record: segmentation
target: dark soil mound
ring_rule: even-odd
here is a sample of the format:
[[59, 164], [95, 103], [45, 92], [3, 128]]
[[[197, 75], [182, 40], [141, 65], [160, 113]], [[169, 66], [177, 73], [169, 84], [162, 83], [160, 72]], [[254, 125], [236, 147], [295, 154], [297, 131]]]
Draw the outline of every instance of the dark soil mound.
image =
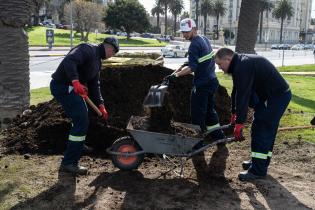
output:
[[[171, 129], [170, 124], [170, 119], [179, 122], [190, 123], [190, 117], [189, 100], [192, 81], [192, 76], [187, 76], [179, 79], [169, 86], [169, 94], [167, 95], [164, 107], [157, 109], [149, 110], [144, 110], [142, 103], [151, 85], [159, 84], [164, 77], [173, 71], [163, 67], [150, 65], [148, 66], [140, 66], [128, 68], [105, 68], [101, 73], [101, 91], [110, 117], [107, 124], [103, 123], [91, 110], [90, 117], [90, 125], [87, 137], [87, 144], [103, 152], [113, 141], [119, 137], [128, 134], [125, 130], [129, 119], [132, 115], [139, 116], [150, 116], [150, 126], [149, 130], [159, 132], [167, 132]], [[3, 152], [10, 153], [61, 153], [64, 149], [71, 123], [61, 107], [55, 100], [30, 107], [31, 113], [26, 112], [21, 116], [17, 116], [13, 121], [9, 128], [2, 132], [4, 138], [1, 142]], [[220, 86], [216, 95], [217, 105], [217, 110], [220, 117], [221, 124], [225, 124], [229, 122], [230, 112], [230, 99], [225, 88]]]

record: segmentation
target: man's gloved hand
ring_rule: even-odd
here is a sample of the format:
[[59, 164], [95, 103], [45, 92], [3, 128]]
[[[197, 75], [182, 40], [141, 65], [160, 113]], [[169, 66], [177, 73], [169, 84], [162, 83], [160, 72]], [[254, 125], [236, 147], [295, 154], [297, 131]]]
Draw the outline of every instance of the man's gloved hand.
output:
[[100, 105], [99, 106], [99, 110], [102, 114], [102, 118], [106, 121], [108, 120], [108, 114], [107, 110], [106, 110], [104, 105], [102, 104]]
[[176, 77], [176, 74], [172, 74], [167, 76], [163, 79], [166, 81], [170, 82], [170, 83], [175, 81]]
[[86, 98], [88, 94], [88, 90], [87, 87], [86, 87], [79, 82], [79, 80], [73, 80], [72, 83], [74, 90], [74, 92], [84, 98]]
[[243, 135], [243, 131], [244, 125], [242, 124], [236, 124], [234, 128], [234, 136], [236, 141], [241, 141], [245, 140], [244, 136]]
[[230, 119], [230, 123], [231, 125], [235, 125], [237, 115], [236, 117], [236, 114], [232, 114]]

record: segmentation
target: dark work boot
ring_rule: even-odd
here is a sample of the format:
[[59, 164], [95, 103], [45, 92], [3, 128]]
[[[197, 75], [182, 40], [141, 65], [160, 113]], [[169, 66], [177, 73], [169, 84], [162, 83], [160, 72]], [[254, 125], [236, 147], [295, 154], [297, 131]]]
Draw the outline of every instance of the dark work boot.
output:
[[81, 175], [85, 175], [87, 174], [88, 170], [87, 168], [82, 166], [70, 164], [69, 165], [65, 165], [61, 164], [59, 170], [62, 172], [73, 173], [71, 174], [77, 175], [75, 174]]
[[262, 179], [266, 176], [262, 176], [256, 175], [248, 171], [242, 171], [244, 172], [240, 172], [238, 176], [239, 180], [245, 182], [251, 181], [259, 179]]
[[243, 170], [247, 170], [251, 167], [252, 163], [251, 161], [243, 161], [242, 166]]

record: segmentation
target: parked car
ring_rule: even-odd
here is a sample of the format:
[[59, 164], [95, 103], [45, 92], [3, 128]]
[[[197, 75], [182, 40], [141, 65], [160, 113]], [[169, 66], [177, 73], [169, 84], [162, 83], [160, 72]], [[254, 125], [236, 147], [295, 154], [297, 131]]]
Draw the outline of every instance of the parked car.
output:
[[168, 45], [164, 47], [161, 50], [163, 57], [169, 56], [172, 57], [187, 57], [188, 55], [188, 49], [183, 46], [177, 45]]
[[175, 39], [171, 36], [167, 35], [165, 36], [165, 35], [156, 39], [161, 42], [161, 41], [168, 42], [170, 42], [168, 41]]
[[271, 47], [271, 49], [279, 49], [279, 44], [273, 44]]
[[303, 45], [299, 44], [296, 44], [292, 46], [291, 49], [292, 50], [303, 50], [304, 49]]
[[291, 49], [291, 46], [288, 44], [280, 44], [278, 49], [287, 50]]
[[127, 36], [127, 33], [125, 32], [117, 32], [116, 35], [119, 36]]
[[154, 38], [154, 35], [153, 35], [149, 33], [144, 33], [140, 35], [140, 37], [145, 38]]

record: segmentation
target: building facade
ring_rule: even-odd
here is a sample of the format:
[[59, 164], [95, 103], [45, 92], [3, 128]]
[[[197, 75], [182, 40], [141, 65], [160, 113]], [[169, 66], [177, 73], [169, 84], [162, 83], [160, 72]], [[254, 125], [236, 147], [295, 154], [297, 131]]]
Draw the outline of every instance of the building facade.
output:
[[[284, 20], [283, 33], [283, 43], [294, 43], [303, 42], [308, 43], [312, 42], [312, 36], [313, 32], [310, 29], [311, 20], [311, 16], [312, 0], [291, 0], [291, 4], [294, 10], [294, 13], [292, 17]], [[219, 18], [219, 30], [227, 29], [231, 31], [236, 35], [237, 31], [241, 4], [241, 0], [224, 0], [227, 11], [225, 16]], [[270, 11], [265, 11], [263, 14], [262, 43], [280, 43], [280, 31], [281, 23], [280, 19], [276, 19], [272, 14], [272, 10]], [[203, 22], [203, 17], [200, 15], [198, 19], [198, 28], [202, 34], [204, 25], [206, 24], [207, 30], [211, 33], [216, 27], [216, 19], [212, 16], [208, 17], [207, 23]], [[190, 0], [190, 13], [192, 18], [196, 18], [195, 0]], [[276, 7], [279, 0], [268, 0]], [[257, 37], [257, 41], [259, 41], [259, 27], [258, 25]], [[235, 42], [235, 38], [232, 39], [232, 43]], [[200, 0], [199, 3], [201, 6], [202, 0]]]

